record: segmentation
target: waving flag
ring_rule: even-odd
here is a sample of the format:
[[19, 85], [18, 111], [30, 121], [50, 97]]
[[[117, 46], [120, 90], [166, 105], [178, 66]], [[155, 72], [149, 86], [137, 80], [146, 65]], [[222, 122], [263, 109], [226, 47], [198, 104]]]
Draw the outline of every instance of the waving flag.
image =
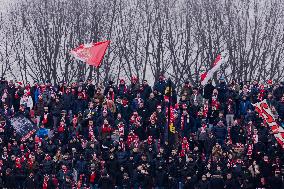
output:
[[284, 129], [277, 124], [273, 116], [273, 114], [265, 98], [264, 100], [255, 104], [253, 104], [255, 108], [255, 112], [256, 110], [259, 114], [259, 116], [263, 118], [263, 122], [268, 125], [273, 133], [275, 138], [281, 147], [284, 148]]
[[87, 44], [83, 44], [76, 48], [71, 51], [70, 53], [77, 59], [87, 63], [87, 64], [99, 67], [107, 49], [110, 43], [110, 41], [105, 41], [101, 42]]
[[225, 59], [223, 54], [219, 54], [215, 60], [211, 69], [207, 72], [202, 73], [200, 77], [201, 77], [201, 83], [203, 86], [207, 84], [208, 80], [212, 78], [214, 73], [216, 72], [225, 61], [223, 60]]

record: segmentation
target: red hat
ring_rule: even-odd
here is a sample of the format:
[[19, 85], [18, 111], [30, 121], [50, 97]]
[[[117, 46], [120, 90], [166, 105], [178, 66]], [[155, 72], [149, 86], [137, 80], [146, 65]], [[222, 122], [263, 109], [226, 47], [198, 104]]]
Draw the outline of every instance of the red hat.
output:
[[132, 81], [137, 81], [137, 78], [134, 74], [131, 78]]
[[271, 85], [272, 84], [272, 80], [268, 80], [267, 83], [267, 84]]
[[20, 158], [17, 157], [15, 160], [16, 163], [20, 163]]
[[164, 98], [165, 101], [169, 101], [169, 97], [165, 95]]

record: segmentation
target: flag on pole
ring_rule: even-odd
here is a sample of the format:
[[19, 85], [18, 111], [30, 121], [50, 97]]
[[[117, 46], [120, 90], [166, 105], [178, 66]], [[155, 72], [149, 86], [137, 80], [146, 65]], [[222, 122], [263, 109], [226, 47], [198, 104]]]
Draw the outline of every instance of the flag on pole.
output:
[[70, 53], [77, 59], [87, 63], [88, 64], [94, 66], [99, 67], [107, 49], [110, 43], [110, 41], [105, 41], [101, 42], [87, 44], [83, 44], [76, 48], [72, 50], [71, 51]]
[[269, 126], [271, 130], [274, 135], [275, 138], [281, 147], [284, 148], [284, 129], [280, 126], [278, 125], [273, 116], [273, 114], [265, 98], [264, 100], [252, 105], [255, 107], [255, 111], [259, 113], [259, 116], [263, 118], [263, 122]]
[[201, 77], [201, 83], [203, 86], [207, 84], [208, 80], [212, 78], [214, 73], [219, 69], [221, 65], [225, 62], [225, 58], [223, 54], [219, 54], [213, 63], [213, 65], [211, 69], [207, 72], [205, 70], [205, 72], [201, 74], [200, 79]]

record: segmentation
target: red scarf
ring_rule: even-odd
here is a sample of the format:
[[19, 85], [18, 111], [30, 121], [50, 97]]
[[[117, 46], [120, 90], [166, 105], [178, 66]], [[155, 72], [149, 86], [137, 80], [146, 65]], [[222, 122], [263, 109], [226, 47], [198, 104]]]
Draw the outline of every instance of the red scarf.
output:
[[109, 92], [107, 96], [107, 99], [110, 100], [114, 101], [114, 92]]
[[96, 174], [95, 172], [92, 172], [90, 176], [90, 183], [94, 183], [97, 175]]
[[44, 115], [42, 123], [45, 124], [47, 123], [48, 119], [47, 120], [48, 114], [49, 113], [45, 114]]
[[64, 126], [64, 124], [60, 124], [58, 128], [58, 132], [61, 133], [63, 133], [65, 129]]
[[125, 151], [125, 145], [123, 141], [120, 141], [119, 144], [122, 150]]
[[109, 124], [103, 124], [102, 128], [102, 132], [105, 133], [109, 133], [113, 130], [112, 129]]
[[124, 136], [124, 124], [118, 124], [118, 129], [120, 138], [122, 136]]
[[261, 89], [259, 94], [258, 95], [258, 100], [261, 101], [263, 100], [265, 91], [264, 89]]
[[128, 135], [127, 140], [127, 146], [130, 147], [130, 146], [134, 140], [134, 139], [133, 135]]
[[208, 109], [208, 104], [205, 104], [203, 108], [203, 118], [206, 118], [207, 117]]
[[218, 110], [220, 105], [220, 103], [218, 101], [217, 96], [212, 96], [212, 103], [211, 104], [213, 108], [214, 106], [216, 110]]
[[253, 145], [251, 144], [248, 145], [247, 155], [250, 156], [252, 155], [253, 147]]
[[16, 163], [15, 166], [17, 169], [21, 169], [22, 168], [22, 164], [20, 163]]
[[93, 127], [89, 125], [89, 138], [92, 138], [94, 136]]
[[30, 169], [30, 171], [33, 167], [33, 162], [30, 158], [28, 161], [28, 169]]
[[44, 179], [43, 184], [43, 189], [48, 189], [48, 179]]
[[182, 142], [182, 150], [184, 150], [186, 152], [190, 151], [189, 150], [189, 145], [187, 141], [186, 142]]

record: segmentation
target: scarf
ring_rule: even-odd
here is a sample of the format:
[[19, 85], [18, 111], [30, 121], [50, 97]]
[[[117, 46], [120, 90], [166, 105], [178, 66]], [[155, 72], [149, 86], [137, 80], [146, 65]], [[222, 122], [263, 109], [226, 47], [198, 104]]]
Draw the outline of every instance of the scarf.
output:
[[212, 96], [212, 103], [211, 104], [213, 108], [214, 106], [215, 110], [218, 110], [220, 105], [220, 103], [218, 101], [217, 96]]
[[114, 92], [109, 92], [107, 96], [107, 99], [110, 100], [114, 101]]
[[122, 136], [124, 136], [124, 124], [118, 124], [118, 129], [120, 138]]
[[202, 113], [204, 119], [205, 118], [207, 117], [208, 109], [208, 104], [205, 104], [203, 110], [203, 115]]
[[248, 145], [247, 156], [252, 156], [253, 146], [254, 145], [250, 144]]
[[119, 141], [119, 145], [124, 152], [125, 150], [125, 145], [123, 141]]
[[43, 189], [48, 189], [48, 179], [44, 179], [43, 184]]
[[122, 92], [124, 94], [128, 93], [127, 92], [127, 88], [125, 84], [120, 84], [119, 86], [120, 92]]
[[182, 113], [181, 120], [181, 130], [184, 130], [185, 123], [185, 119], [186, 119], [186, 123], [189, 123], [189, 115], [183, 115]]
[[61, 133], [63, 133], [65, 129], [64, 128], [64, 124], [60, 124], [58, 128], [58, 132]]
[[258, 134], [253, 134], [253, 137], [252, 138], [254, 143], [257, 143], [258, 141]]
[[263, 100], [265, 91], [264, 89], [261, 89], [259, 94], [258, 95], [258, 100], [261, 101]]
[[92, 138], [94, 135], [93, 127], [90, 125], [89, 126], [89, 138]]
[[48, 122], [48, 113], [44, 114], [42, 123], [45, 124]]
[[28, 169], [30, 169], [30, 171], [33, 167], [33, 162], [30, 158], [27, 163], [28, 163]]
[[95, 172], [91, 172], [90, 177], [90, 183], [94, 183], [97, 175], [96, 174]]
[[190, 151], [189, 150], [189, 144], [186, 140], [186, 142], [182, 142], [182, 147], [181, 145], [182, 149], [183, 150], [186, 152]]
[[17, 169], [21, 169], [22, 168], [22, 164], [20, 163], [16, 163], [15, 166]]
[[181, 120], [181, 130], [184, 130], [184, 115], [182, 113]]
[[111, 128], [109, 124], [103, 124], [102, 128], [102, 132], [105, 133], [110, 133], [112, 129]]

